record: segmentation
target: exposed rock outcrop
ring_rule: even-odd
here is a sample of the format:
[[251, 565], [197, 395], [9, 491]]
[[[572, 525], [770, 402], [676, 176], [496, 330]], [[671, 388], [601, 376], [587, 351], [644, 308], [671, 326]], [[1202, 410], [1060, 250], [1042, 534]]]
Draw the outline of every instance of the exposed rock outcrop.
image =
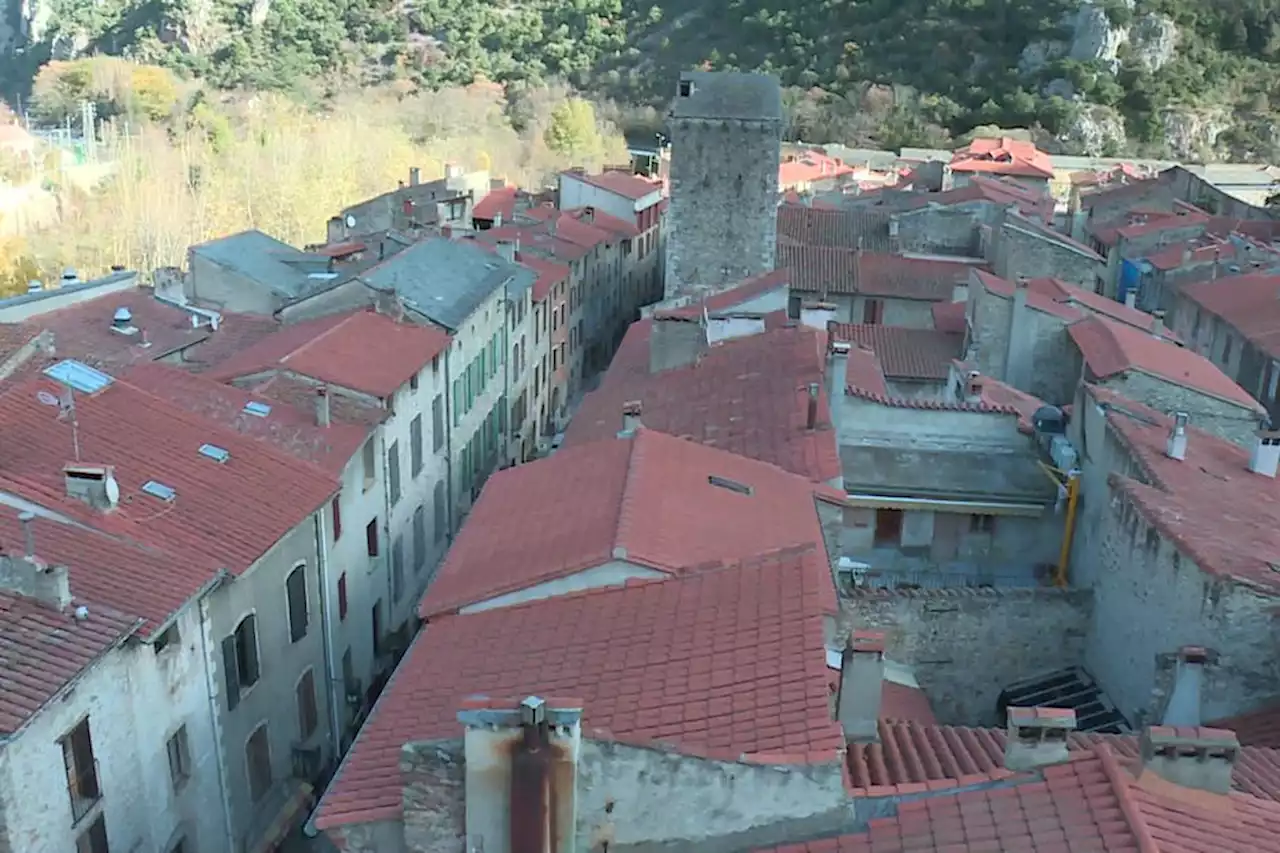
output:
[[1073, 154], [1095, 157], [1112, 156], [1124, 150], [1128, 142], [1122, 117], [1114, 108], [1093, 104], [1081, 103], [1058, 135], [1058, 139]]

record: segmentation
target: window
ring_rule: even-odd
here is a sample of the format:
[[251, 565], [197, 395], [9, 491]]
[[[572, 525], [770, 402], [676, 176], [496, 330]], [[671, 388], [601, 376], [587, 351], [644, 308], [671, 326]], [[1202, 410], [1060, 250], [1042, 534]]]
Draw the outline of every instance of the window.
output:
[[970, 517], [970, 532], [975, 533], [980, 533], [991, 534], [995, 532], [996, 521], [996, 517], [992, 515], [974, 515]]
[[445, 495], [445, 485], [443, 481], [438, 481], [435, 486], [433, 497], [434, 527], [434, 540], [438, 543], [444, 540], [447, 535], [447, 525]]
[[78, 822], [86, 815], [101, 796], [89, 722], [87, 718], [76, 725], [61, 741], [63, 755], [72, 809], [73, 824]]
[[168, 759], [173, 788], [175, 792], [180, 790], [191, 775], [190, 756], [187, 732], [183, 724], [168, 741], [167, 745]]
[[903, 511], [894, 509], [877, 509], [875, 522], [874, 543], [877, 546], [897, 547], [900, 543], [903, 524]]
[[306, 571], [306, 564], [296, 565], [288, 576], [286, 582], [288, 605], [288, 617], [291, 642], [296, 643], [306, 636], [308, 628], [308, 613]]
[[273, 781], [271, 765], [270, 747], [267, 727], [265, 722], [256, 728], [250, 736], [245, 746], [246, 763], [251, 799], [254, 803], [261, 801], [271, 789]]
[[365, 444], [362, 450], [363, 474], [363, 487], [366, 492], [372, 486], [375, 479], [375, 473], [376, 461], [374, 443], [372, 436]]
[[316, 731], [318, 724], [318, 714], [313, 669], [307, 669], [299, 680], [295, 688], [299, 730], [299, 739], [305, 741]]
[[422, 471], [424, 449], [422, 427], [422, 418], [420, 414], [415, 416], [411, 422], [410, 434], [411, 448], [411, 476], [415, 477]]
[[341, 502], [340, 494], [334, 496], [331, 502], [331, 517], [332, 537], [335, 542], [340, 538], [342, 531]]
[[883, 304], [880, 300], [872, 299], [865, 299], [863, 306], [863, 323], [868, 325], [879, 324], [882, 322], [883, 314]]
[[375, 656], [380, 655], [382, 651], [382, 633], [381, 610], [381, 600], [377, 600], [373, 605], [371, 609], [371, 627], [374, 652]]
[[393, 506], [397, 503], [401, 495], [400, 472], [400, 462], [398, 448], [398, 442], [393, 442], [388, 451], [390, 501]]
[[411, 391], [417, 391], [419, 387], [419, 377], [416, 373], [410, 378], [409, 385]]
[[404, 564], [404, 545], [402, 536], [398, 536], [393, 540], [392, 556], [392, 600], [398, 602], [402, 596], [404, 581], [403, 572]]
[[347, 580], [345, 572], [339, 576], [337, 587], [338, 597], [338, 608], [340, 621], [345, 621], [348, 610]]
[[109, 853], [105, 819], [105, 815], [101, 814], [77, 840], [76, 845], [76, 853]]
[[420, 572], [426, 562], [427, 541], [426, 532], [425, 505], [420, 505], [415, 511], [413, 519], [414, 559], [415, 572]]
[[169, 850], [168, 853], [191, 853], [185, 838], [181, 838], [176, 842], [175, 842]]
[[442, 447], [444, 439], [444, 428], [443, 399], [441, 395], [437, 395], [434, 399], [432, 405], [432, 423], [433, 435], [432, 448], [433, 452], [438, 452]]
[[377, 557], [379, 554], [379, 549], [377, 519], [375, 518], [370, 521], [366, 527], [367, 554], [371, 557]]
[[176, 622], [168, 626], [153, 642], [153, 650], [157, 655], [167, 648], [180, 642], [181, 638], [178, 626]]
[[461, 415], [461, 398], [462, 380], [458, 378], [453, 380], [452, 389], [452, 400], [453, 426], [458, 427]]
[[238, 705], [243, 691], [253, 686], [259, 680], [260, 672], [256, 632], [256, 617], [252, 613], [243, 618], [233, 633], [222, 641], [224, 672], [227, 694], [228, 709], [233, 710]]

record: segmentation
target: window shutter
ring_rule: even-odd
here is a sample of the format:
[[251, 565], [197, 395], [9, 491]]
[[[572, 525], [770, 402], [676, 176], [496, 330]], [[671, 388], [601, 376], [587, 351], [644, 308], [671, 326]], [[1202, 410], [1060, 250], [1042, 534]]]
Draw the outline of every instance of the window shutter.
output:
[[240, 697], [240, 685], [237, 661], [236, 645], [236, 638], [234, 634], [225, 638], [222, 642], [223, 664], [225, 679], [228, 710], [233, 710], [237, 707]]
[[287, 594], [288, 600], [291, 641], [296, 643], [307, 635], [308, 622], [306, 579], [305, 568], [299, 567], [289, 575], [287, 583]]
[[256, 640], [256, 618], [249, 616], [242, 624], [243, 629], [244, 657], [247, 666], [242, 681], [249, 684], [254, 684], [258, 681], [260, 674], [260, 668], [258, 656], [258, 648]]

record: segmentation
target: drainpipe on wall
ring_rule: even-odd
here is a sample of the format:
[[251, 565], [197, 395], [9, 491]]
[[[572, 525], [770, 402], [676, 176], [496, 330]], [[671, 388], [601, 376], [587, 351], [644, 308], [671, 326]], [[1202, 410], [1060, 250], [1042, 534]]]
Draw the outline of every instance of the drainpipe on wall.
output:
[[205, 663], [206, 684], [210, 722], [214, 740], [215, 760], [225, 831], [228, 844], [234, 849], [237, 840], [234, 831], [234, 824], [231, 811], [230, 794], [226, 779], [227, 773], [224, 764], [225, 753], [217, 706], [218, 701], [214, 681], [214, 666], [209, 654], [209, 639], [208, 632], [212, 625], [208, 610], [207, 593], [199, 598], [196, 603], [198, 617], [200, 626], [201, 650]]
[[445, 451], [445, 482], [446, 524], [447, 528], [446, 539], [446, 549], [453, 544], [455, 526], [452, 447], [453, 441], [453, 423], [452, 374], [451, 363], [453, 344], [452, 339], [445, 350], [443, 383], [444, 411], [444, 421], [442, 426], [445, 433], [444, 447]]
[[[338, 683], [334, 651], [335, 647], [332, 626], [328, 618], [332, 610], [330, 599], [331, 589], [330, 579], [328, 575], [328, 538], [324, 517], [325, 511], [322, 507], [316, 514], [316, 540], [317, 550], [320, 618], [328, 685], [329, 722], [331, 735], [331, 744], [335, 761], [341, 759], [341, 730], [338, 705], [333, 696], [334, 685]], [[341, 684], [339, 695], [345, 702], [345, 684]]]

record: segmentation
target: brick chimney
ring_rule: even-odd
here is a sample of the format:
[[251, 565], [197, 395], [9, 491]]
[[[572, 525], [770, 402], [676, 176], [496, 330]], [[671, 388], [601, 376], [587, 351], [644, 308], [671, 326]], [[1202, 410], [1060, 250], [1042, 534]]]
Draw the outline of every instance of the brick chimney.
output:
[[1236, 734], [1228, 730], [1194, 727], [1153, 726], [1143, 730], [1140, 742], [1143, 775], [1149, 772], [1167, 781], [1184, 787], [1221, 794], [1230, 793], [1234, 766], [1241, 750]]
[[1188, 438], [1186, 428], [1190, 417], [1186, 412], [1176, 412], [1174, 416], [1174, 422], [1170, 430], [1166, 445], [1166, 454], [1169, 458], [1181, 461], [1185, 460]]
[[1023, 771], [1063, 762], [1068, 759], [1067, 741], [1069, 733], [1076, 729], [1076, 716], [1074, 710], [1043, 707], [1010, 707], [1008, 711], [1005, 754], [1005, 767], [1012, 771]]
[[883, 632], [855, 629], [849, 636], [842, 654], [841, 670], [837, 698], [837, 718], [848, 741], [879, 741], [878, 727], [883, 687], [885, 636]]
[[642, 401], [638, 400], [624, 402], [622, 409], [622, 429], [617, 433], [617, 438], [630, 438], [634, 436], [636, 431], [641, 425]]
[[466, 850], [487, 853], [570, 853], [574, 850], [578, 762], [581, 744], [581, 702], [577, 700], [547, 699], [532, 696], [520, 701], [492, 700], [482, 696], [464, 700], [457, 718], [464, 728]]
[[1210, 653], [1202, 646], [1183, 646], [1178, 652], [1173, 690], [1161, 719], [1162, 726], [1199, 726], [1201, 722], [1201, 713], [1204, 666], [1208, 661]]
[[38, 601], [59, 610], [65, 609], [72, 601], [68, 569], [64, 566], [49, 566], [37, 557], [34, 536], [35, 514], [30, 512], [21, 512], [18, 517], [22, 525], [24, 537], [24, 553], [20, 556], [0, 553], [0, 588]]
[[1253, 473], [1272, 478], [1276, 478], [1278, 465], [1280, 461], [1280, 431], [1263, 429], [1257, 432], [1250, 456], [1249, 469]]

